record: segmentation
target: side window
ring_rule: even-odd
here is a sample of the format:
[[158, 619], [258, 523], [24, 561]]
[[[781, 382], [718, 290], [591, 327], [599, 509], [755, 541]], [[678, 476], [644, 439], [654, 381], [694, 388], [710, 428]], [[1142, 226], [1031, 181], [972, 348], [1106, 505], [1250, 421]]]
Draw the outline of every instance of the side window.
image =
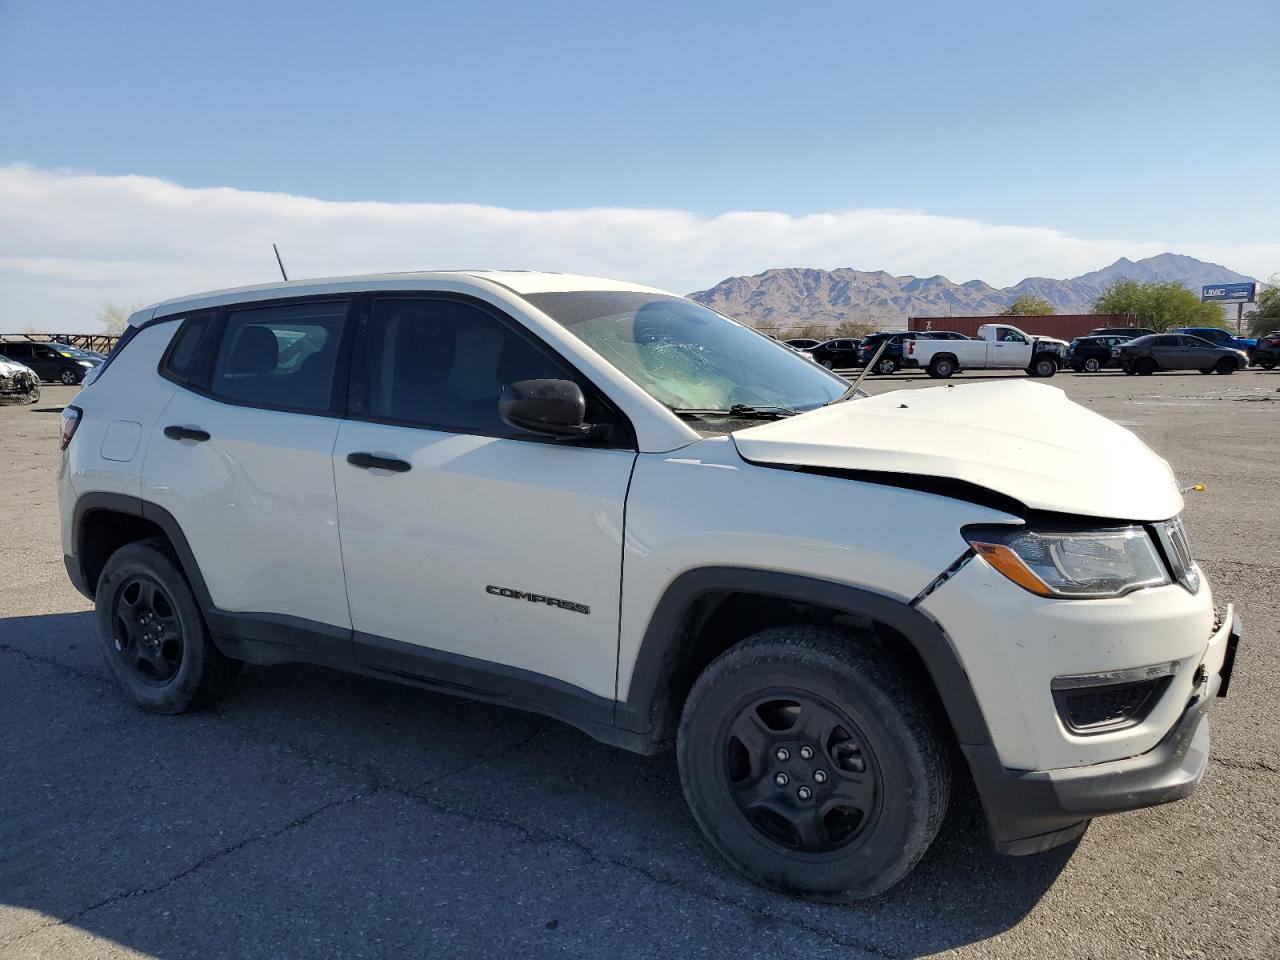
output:
[[1175, 336], [1160, 336], [1155, 339], [1154, 344], [1155, 346], [1166, 347], [1175, 347], [1180, 345], [1179, 338]]
[[1020, 334], [1012, 330], [1005, 330], [1001, 338], [1002, 342], [1017, 343], [1024, 343], [1027, 341]]
[[214, 396], [241, 403], [304, 411], [325, 411], [329, 408], [341, 340], [348, 309], [346, 300], [273, 307], [261, 307], [231, 312], [227, 316], [212, 371], [209, 390]]
[[[372, 418], [455, 432], [506, 437], [528, 437], [513, 431], [499, 417], [498, 402], [504, 386], [525, 379], [569, 379], [587, 386], [565, 365], [488, 312], [460, 301], [404, 299], [375, 300], [368, 328], [367, 411]], [[600, 416], [589, 404], [588, 419]]]
[[161, 363], [161, 373], [168, 378], [184, 384], [190, 376], [197, 356], [197, 350], [210, 322], [209, 315], [201, 315], [186, 319], [176, 334]]

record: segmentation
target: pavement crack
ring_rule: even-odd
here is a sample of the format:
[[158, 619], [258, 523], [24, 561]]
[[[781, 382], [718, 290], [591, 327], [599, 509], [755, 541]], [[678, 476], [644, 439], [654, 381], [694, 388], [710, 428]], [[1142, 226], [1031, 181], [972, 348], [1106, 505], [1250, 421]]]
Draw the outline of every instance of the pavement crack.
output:
[[79, 910], [64, 918], [51, 920], [10, 939], [0, 942], [0, 946], [8, 946], [22, 941], [42, 931], [56, 926], [73, 925], [90, 913], [126, 900], [158, 893], [205, 867], [256, 843], [272, 840], [288, 832], [303, 826], [332, 809], [357, 801], [370, 794], [351, 793], [322, 804], [269, 832], [256, 832], [202, 857], [192, 864], [158, 883], [116, 893]]
[[1210, 762], [1226, 768], [1233, 769], [1256, 771], [1264, 771], [1274, 773], [1280, 773], [1280, 767], [1265, 760], [1240, 760], [1214, 756], [1210, 756]]
[[111, 685], [112, 681], [109, 677], [83, 670], [51, 657], [38, 654], [4, 643], [0, 641], [0, 652], [12, 654], [29, 662], [56, 668], [80, 678], [104, 685]]

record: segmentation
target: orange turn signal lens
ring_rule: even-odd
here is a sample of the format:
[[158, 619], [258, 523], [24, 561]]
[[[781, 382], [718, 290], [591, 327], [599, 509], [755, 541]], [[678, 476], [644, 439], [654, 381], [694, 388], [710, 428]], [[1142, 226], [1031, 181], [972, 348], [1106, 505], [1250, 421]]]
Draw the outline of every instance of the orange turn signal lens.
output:
[[1001, 544], [982, 542], [971, 542], [974, 551], [994, 568], [1008, 579], [1023, 588], [1037, 595], [1047, 597], [1055, 595], [1048, 585], [1028, 567], [1026, 563], [1009, 547]]

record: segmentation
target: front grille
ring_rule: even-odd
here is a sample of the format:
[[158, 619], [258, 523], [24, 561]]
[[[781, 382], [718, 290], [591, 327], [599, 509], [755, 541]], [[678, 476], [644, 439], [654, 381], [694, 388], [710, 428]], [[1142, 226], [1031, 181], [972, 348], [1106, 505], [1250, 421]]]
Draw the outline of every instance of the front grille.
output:
[[1136, 725], [1144, 719], [1171, 681], [1171, 675], [1132, 682], [1053, 690], [1053, 695], [1060, 716], [1070, 731], [1081, 734], [1101, 733]]

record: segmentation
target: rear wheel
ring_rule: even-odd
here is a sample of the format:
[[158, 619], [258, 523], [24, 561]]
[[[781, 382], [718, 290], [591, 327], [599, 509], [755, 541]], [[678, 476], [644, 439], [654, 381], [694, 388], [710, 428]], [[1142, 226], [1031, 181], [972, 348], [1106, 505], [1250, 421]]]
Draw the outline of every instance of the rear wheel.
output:
[[845, 900], [874, 896], [906, 877], [936, 836], [947, 806], [952, 777], [947, 754], [919, 695], [888, 660], [850, 634], [820, 628], [782, 627], [763, 631], [725, 652], [704, 671], [687, 699], [678, 736], [678, 762], [685, 795], [694, 817], [716, 849], [739, 870], [767, 886], [812, 897]]
[[1271, 370], [1275, 368], [1277, 364], [1275, 361], [1260, 361], [1259, 365], [1265, 370]]
[[1087, 358], [1084, 362], [1083, 368], [1085, 372], [1096, 373], [1101, 369], [1101, 364], [1099, 360], [1095, 358]]
[[140, 707], [158, 713], [179, 713], [216, 699], [229, 687], [240, 670], [240, 662], [226, 657], [214, 646], [186, 578], [156, 540], [128, 544], [118, 549], [108, 560], [99, 579], [95, 597], [99, 643], [108, 665], [124, 692]]
[[1138, 359], [1135, 365], [1136, 371], [1139, 375], [1147, 376], [1153, 374], [1157, 368], [1156, 362], [1152, 358], [1146, 357]]
[[930, 376], [936, 378], [949, 378], [955, 373], [955, 363], [950, 358], [942, 357], [940, 358], [935, 358], [931, 363], [927, 371]]
[[1214, 368], [1210, 367], [1211, 368], [1204, 368], [1199, 370], [1198, 372], [1203, 375], [1206, 375], [1214, 373]]
[[73, 368], [67, 367], [62, 370], [59, 375], [60, 382], [65, 385], [74, 385], [79, 382], [80, 377]]
[[875, 371], [881, 375], [889, 375], [895, 373], [898, 368], [898, 362], [892, 358], [883, 358], [876, 363]]
[[1235, 362], [1228, 357], [1224, 357], [1216, 363], [1215, 372], [1222, 375], [1228, 375], [1236, 372], [1237, 366]]
[[821, 363], [822, 366], [827, 369], [833, 369], [833, 363], [829, 360], [822, 360]]

